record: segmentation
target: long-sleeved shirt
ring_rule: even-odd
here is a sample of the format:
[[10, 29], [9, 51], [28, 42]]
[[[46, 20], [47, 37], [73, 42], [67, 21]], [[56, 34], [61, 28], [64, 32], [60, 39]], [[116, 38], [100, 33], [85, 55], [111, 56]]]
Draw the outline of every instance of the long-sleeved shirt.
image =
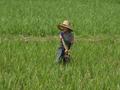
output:
[[[60, 32], [60, 34], [62, 37], [65, 43], [68, 48], [69, 50], [72, 44], [73, 44], [74, 36], [72, 32]], [[64, 47], [64, 46], [61, 39], [60, 43], [60, 47]]]

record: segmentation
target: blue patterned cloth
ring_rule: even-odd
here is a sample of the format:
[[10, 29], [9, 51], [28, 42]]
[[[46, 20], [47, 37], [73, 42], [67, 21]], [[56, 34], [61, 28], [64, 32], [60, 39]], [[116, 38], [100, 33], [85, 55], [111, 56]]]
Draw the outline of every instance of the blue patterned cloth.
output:
[[[56, 62], [58, 63], [62, 62], [62, 59], [65, 63], [67, 60], [65, 59], [69, 59], [65, 57], [65, 49], [63, 45], [62, 40], [60, 42], [60, 46], [57, 51], [57, 55]], [[73, 33], [72, 32], [68, 32], [64, 33], [65, 32], [60, 32], [60, 34], [62, 37], [65, 43], [69, 50], [72, 44], [72, 41], [74, 37], [73, 38]]]
[[[73, 38], [73, 33], [71, 32], [65, 32], [67, 33], [62, 32], [60, 33], [64, 41], [68, 48], [69, 50], [72, 44], [72, 41], [74, 37]], [[64, 47], [62, 41], [60, 41], [60, 47]]]

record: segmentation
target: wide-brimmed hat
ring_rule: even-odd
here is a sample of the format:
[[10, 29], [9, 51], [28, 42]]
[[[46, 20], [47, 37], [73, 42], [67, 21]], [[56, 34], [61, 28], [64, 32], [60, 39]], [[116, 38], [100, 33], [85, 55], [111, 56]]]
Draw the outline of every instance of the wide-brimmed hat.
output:
[[71, 27], [71, 25], [69, 21], [68, 20], [64, 20], [63, 23], [58, 25], [58, 28], [61, 30], [63, 30], [63, 28], [68, 28], [68, 30], [73, 31]]

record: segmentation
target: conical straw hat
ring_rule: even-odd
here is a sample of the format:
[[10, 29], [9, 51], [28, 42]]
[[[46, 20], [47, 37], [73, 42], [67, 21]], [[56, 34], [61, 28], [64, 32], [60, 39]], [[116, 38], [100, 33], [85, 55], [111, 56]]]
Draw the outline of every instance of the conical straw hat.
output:
[[64, 22], [63, 23], [58, 25], [58, 28], [61, 30], [63, 30], [63, 28], [67, 28], [71, 31], [73, 31], [71, 27], [70, 22], [68, 20], [64, 20]]

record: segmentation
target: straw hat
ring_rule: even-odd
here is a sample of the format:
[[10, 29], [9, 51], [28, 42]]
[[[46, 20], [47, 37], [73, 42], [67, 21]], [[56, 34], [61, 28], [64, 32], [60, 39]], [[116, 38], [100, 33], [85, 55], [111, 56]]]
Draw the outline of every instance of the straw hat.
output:
[[73, 31], [71, 27], [70, 22], [68, 20], [64, 20], [64, 22], [63, 23], [58, 25], [58, 28], [61, 30], [63, 30], [63, 28], [68, 28], [68, 30]]

